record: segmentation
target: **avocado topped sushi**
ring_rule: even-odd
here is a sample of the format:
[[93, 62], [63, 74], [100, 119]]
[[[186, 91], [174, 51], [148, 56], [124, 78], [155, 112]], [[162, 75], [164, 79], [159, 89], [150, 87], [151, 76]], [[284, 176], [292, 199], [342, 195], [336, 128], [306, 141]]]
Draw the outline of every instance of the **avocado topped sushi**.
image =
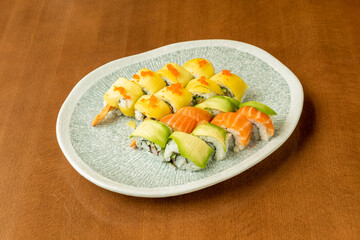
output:
[[192, 135], [197, 136], [201, 139], [205, 141], [208, 145], [212, 147], [215, 153], [214, 154], [214, 159], [216, 160], [220, 160], [224, 159], [229, 148], [233, 147], [233, 139], [230, 134], [229, 134], [223, 129], [211, 123], [206, 123], [208, 124], [202, 124], [197, 126], [192, 133]]
[[216, 96], [211, 98], [210, 98], [201, 103], [196, 105], [195, 107], [203, 109], [208, 111], [214, 116], [215, 116], [220, 113], [225, 112], [232, 112], [237, 110], [237, 106], [230, 100], [229, 99], [222, 96]]
[[138, 148], [147, 150], [157, 156], [161, 156], [164, 148], [165, 148], [166, 144], [171, 133], [171, 131], [168, 126], [154, 120], [146, 119], [140, 124], [130, 136], [133, 140]]
[[190, 134], [185, 133], [181, 132], [173, 132], [169, 138], [170, 140], [166, 146], [164, 156], [165, 160], [171, 163], [179, 169], [187, 170], [196, 171], [200, 170], [206, 167], [210, 159], [214, 152], [214, 150], [203, 141], [199, 138]]

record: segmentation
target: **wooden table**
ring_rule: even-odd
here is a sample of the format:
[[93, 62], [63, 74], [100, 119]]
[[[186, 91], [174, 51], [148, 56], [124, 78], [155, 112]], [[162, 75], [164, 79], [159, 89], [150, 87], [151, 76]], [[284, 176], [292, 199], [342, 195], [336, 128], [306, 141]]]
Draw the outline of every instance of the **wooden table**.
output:
[[[0, 239], [109, 239], [113, 238], [124, 239], [360, 239], [360, 134], [359, 130], [360, 42], [360, 1], [226, 1], [111, 1], [1, 0], [0, 5], [0, 142]], [[229, 180], [206, 189], [182, 196], [160, 199], [135, 198], [118, 194], [99, 188], [79, 175], [66, 160], [57, 143], [55, 129], [57, 114], [64, 100], [76, 83], [86, 74], [109, 61], [153, 49], [171, 43], [196, 39], [231, 39], [250, 43], [267, 51], [291, 69], [301, 81], [305, 95], [303, 112], [297, 128], [287, 142], [273, 154], [249, 170]]]

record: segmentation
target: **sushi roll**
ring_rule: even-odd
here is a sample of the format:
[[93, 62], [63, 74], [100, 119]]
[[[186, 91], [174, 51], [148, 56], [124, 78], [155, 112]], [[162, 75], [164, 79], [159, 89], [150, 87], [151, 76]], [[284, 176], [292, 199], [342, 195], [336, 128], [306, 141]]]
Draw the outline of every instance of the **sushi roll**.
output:
[[248, 85], [238, 76], [232, 73], [228, 70], [222, 70], [222, 72], [216, 74], [209, 79], [219, 84], [225, 95], [234, 98], [239, 101], [243, 101], [242, 100], [248, 87]]
[[173, 165], [179, 169], [194, 171], [197, 171], [205, 168], [213, 154], [214, 150], [202, 140], [199, 138], [190, 134], [185, 133], [176, 131], [171, 134], [169, 138], [170, 139], [166, 146], [165, 150], [164, 155], [165, 160], [169, 162]]
[[138, 126], [130, 136], [130, 138], [133, 138], [131, 146], [136, 145], [138, 148], [147, 150], [149, 152], [154, 154], [154, 155], [162, 157], [162, 154], [167, 142], [169, 137], [172, 131], [164, 124], [154, 120], [146, 119]]
[[138, 121], [142, 121], [146, 117], [153, 119], [159, 120], [165, 116], [172, 113], [170, 108], [169, 105], [164, 102], [153, 95], [144, 95], [135, 103], [134, 107], [135, 111], [135, 117]]
[[201, 103], [196, 105], [195, 107], [203, 109], [208, 111], [214, 116], [215, 116], [220, 113], [225, 112], [232, 112], [237, 110], [238, 108], [232, 101], [225, 97], [221, 96], [216, 96], [211, 98], [210, 98]]
[[162, 118], [160, 121], [161, 122], [165, 124], [174, 130], [177, 131], [188, 133], [190, 133], [193, 131], [197, 124], [197, 121], [194, 119], [190, 117], [184, 115], [178, 114], [171, 114]]
[[94, 126], [103, 120], [104, 120], [108, 113], [108, 112], [118, 108], [124, 115], [129, 116], [134, 116], [134, 105], [139, 98], [144, 94], [140, 86], [136, 84], [125, 78], [120, 77], [110, 88], [105, 94], [104, 97], [106, 104], [102, 111], [95, 118], [92, 123], [92, 126]]
[[168, 85], [170, 85], [174, 83], [181, 83], [182, 87], [184, 87], [185, 88], [188, 83], [193, 77], [188, 71], [179, 65], [175, 63], [170, 63], [166, 65], [161, 69], [157, 71], [157, 72], [167, 84]]
[[195, 107], [182, 107], [175, 113], [177, 114], [181, 114], [190, 117], [194, 119], [198, 122], [201, 121], [205, 121], [209, 122], [212, 118], [212, 115], [207, 111], [203, 109]]
[[214, 67], [213, 66], [211, 62], [203, 58], [196, 58], [191, 60], [190, 60], [183, 65], [183, 69], [184, 68], [191, 73], [191, 74], [194, 78], [198, 78], [202, 76], [208, 78], [212, 77], [215, 73]]
[[137, 72], [139, 73], [133, 75], [133, 79], [130, 81], [134, 82], [140, 86], [145, 94], [149, 95], [154, 94], [158, 91], [166, 86], [166, 85], [165, 81], [161, 78], [161, 76], [154, 72], [148, 69], [144, 68]]
[[172, 112], [175, 112], [182, 107], [191, 105], [192, 95], [189, 91], [183, 88], [180, 83], [175, 83], [162, 89], [155, 94], [155, 96], [167, 103], [171, 108]]
[[192, 103], [194, 105], [198, 104], [211, 97], [213, 97], [217, 95], [224, 95], [223, 91], [222, 90], [217, 83], [202, 76], [202, 77], [191, 80], [186, 87], [187, 90], [191, 93], [192, 93], [193, 97]]
[[253, 126], [251, 122], [245, 117], [239, 113], [232, 112], [228, 112], [226, 113], [221, 113], [216, 116], [211, 122], [211, 123], [221, 127], [228, 131], [227, 132], [231, 133], [235, 141], [235, 147], [232, 149], [236, 152], [239, 152], [239, 150], [243, 150], [248, 144], [251, 138]]
[[271, 115], [276, 115], [276, 112], [269, 107], [264, 104], [258, 102], [252, 101], [250, 102], [243, 103], [238, 111], [238, 113], [243, 115], [244, 116], [257, 127], [261, 140], [268, 141], [273, 136], [275, 132], [274, 127], [272, 120]]
[[214, 159], [217, 160], [223, 160], [226, 156], [226, 154], [229, 148], [232, 148], [234, 144], [233, 139], [230, 134], [225, 131], [227, 130], [222, 129], [222, 128], [211, 123], [206, 123], [208, 124], [202, 124], [196, 127], [192, 133], [192, 135], [196, 136], [205, 141], [209, 146], [213, 148], [214, 152]]

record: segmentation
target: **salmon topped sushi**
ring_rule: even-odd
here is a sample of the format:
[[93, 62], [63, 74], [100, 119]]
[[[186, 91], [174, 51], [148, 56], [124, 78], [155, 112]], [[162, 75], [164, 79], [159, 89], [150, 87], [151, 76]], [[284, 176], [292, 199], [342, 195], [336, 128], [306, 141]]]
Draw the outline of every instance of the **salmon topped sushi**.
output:
[[203, 109], [195, 107], [182, 107], [175, 113], [178, 114], [184, 115], [194, 119], [198, 122], [204, 120], [208, 122], [212, 119], [212, 115], [207, 111]]
[[[270, 108], [260, 103], [254, 102], [248, 103], [250, 104], [243, 104], [246, 106], [241, 106], [237, 113], [239, 113], [244, 116], [258, 128], [260, 137], [261, 137], [261, 140], [268, 141], [273, 136], [275, 132], [273, 123], [271, 117], [268, 115], [275, 115], [276, 113]], [[256, 106], [261, 106], [264, 108], [258, 107]], [[267, 112], [268, 114], [264, 113]], [[254, 106], [249, 106], [252, 105]]]
[[174, 130], [187, 133], [191, 133], [195, 128], [197, 124], [197, 121], [194, 119], [190, 117], [184, 115], [178, 114], [171, 114], [162, 118], [160, 121], [161, 122], [167, 125], [173, 129]]
[[252, 124], [247, 118], [239, 113], [231, 112], [227, 112], [225, 113], [221, 113], [216, 116], [211, 122], [213, 124], [221, 127], [228, 131], [230, 133], [231, 133], [235, 141], [235, 146], [233, 150], [237, 152], [244, 149], [248, 144], [251, 138], [253, 125]]

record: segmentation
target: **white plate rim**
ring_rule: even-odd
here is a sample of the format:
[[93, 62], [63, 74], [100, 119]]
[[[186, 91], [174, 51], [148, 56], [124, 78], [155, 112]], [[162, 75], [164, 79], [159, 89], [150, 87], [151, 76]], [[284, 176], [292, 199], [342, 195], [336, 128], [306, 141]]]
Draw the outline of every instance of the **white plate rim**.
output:
[[[96, 185], [108, 190], [130, 196], [154, 198], [167, 197], [180, 195], [206, 188], [233, 177], [245, 171], [260, 162], [280, 147], [290, 136], [294, 130], [299, 120], [302, 111], [304, 95], [302, 85], [296, 76], [284, 65], [274, 57], [265, 51], [255, 46], [235, 40], [213, 39], [211, 40], [200, 40], [181, 42], [168, 45], [149, 51], [115, 60], [105, 64], [94, 70], [81, 79], [72, 90], [64, 102], [58, 114], [56, 126], [56, 132], [58, 143], [66, 158], [76, 171], [84, 177]], [[77, 154], [71, 143], [69, 130], [70, 120], [75, 107], [81, 97], [93, 84], [113, 71], [124, 66], [143, 60], [156, 57], [167, 53], [190, 48], [201, 47], [205, 46], [220, 46], [234, 48], [238, 50], [252, 54], [265, 62], [278, 72], [286, 81], [289, 84], [291, 100], [289, 112], [285, 121], [279, 132], [277, 137], [272, 139], [268, 144], [259, 151], [235, 165], [221, 172], [199, 180], [180, 185], [164, 187], [147, 188], [141, 187], [137, 187], [119, 183], [109, 179], [92, 170]]]

